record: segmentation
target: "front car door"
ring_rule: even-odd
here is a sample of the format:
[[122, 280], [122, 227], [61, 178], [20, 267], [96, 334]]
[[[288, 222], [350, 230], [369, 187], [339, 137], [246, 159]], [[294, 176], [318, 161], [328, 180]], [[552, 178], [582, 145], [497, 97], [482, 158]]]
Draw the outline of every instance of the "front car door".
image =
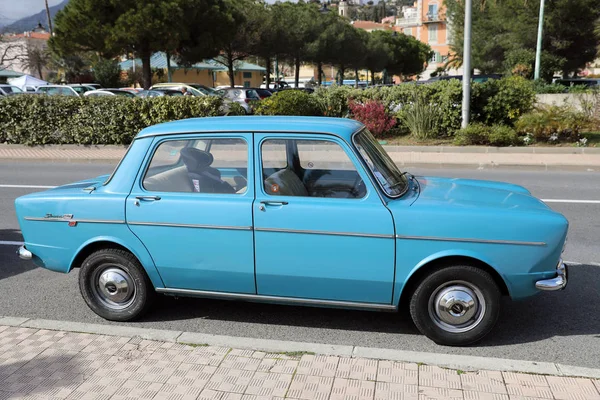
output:
[[256, 199], [254, 204], [255, 250], [257, 293], [261, 295], [362, 303], [391, 304], [394, 277], [395, 247], [393, 219], [354, 154], [345, 142], [334, 136], [312, 135], [255, 134], [255, 181]]
[[156, 138], [126, 202], [126, 217], [129, 227], [140, 239], [148, 249], [167, 288], [255, 294], [253, 233], [252, 228], [252, 206], [254, 195], [252, 176], [252, 133], [243, 134], [187, 135]]

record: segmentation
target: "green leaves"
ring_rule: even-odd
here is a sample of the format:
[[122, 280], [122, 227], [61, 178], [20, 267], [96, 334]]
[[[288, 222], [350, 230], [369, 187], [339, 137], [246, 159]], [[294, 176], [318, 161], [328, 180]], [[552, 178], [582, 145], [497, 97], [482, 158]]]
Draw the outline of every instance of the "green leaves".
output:
[[24, 96], [7, 96], [0, 99], [0, 106], [3, 111], [0, 115], [0, 143], [7, 143], [31, 145], [58, 144], [81, 144], [85, 145], [104, 144], [128, 144], [139, 131], [148, 126], [168, 121], [196, 117], [216, 116], [222, 114], [222, 99], [213, 96], [199, 97], [162, 97], [143, 99], [135, 99], [120, 97], [88, 97], [80, 98], [61, 96]]

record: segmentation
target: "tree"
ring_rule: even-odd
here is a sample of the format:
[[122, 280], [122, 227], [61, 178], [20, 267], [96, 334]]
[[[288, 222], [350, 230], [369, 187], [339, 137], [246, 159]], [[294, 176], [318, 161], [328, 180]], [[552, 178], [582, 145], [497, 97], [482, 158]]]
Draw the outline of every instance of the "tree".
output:
[[324, 63], [331, 61], [331, 55], [339, 44], [334, 34], [333, 36], [334, 30], [330, 28], [335, 24], [344, 23], [341, 17], [333, 13], [329, 13], [325, 14], [320, 14], [316, 23], [318, 31], [322, 32], [308, 45], [307, 49], [308, 55], [308, 59], [317, 65], [318, 77], [318, 85], [322, 85], [322, 69]]
[[93, 65], [93, 70], [94, 74], [95, 82], [99, 83], [102, 87], [111, 88], [118, 87], [120, 83], [121, 77], [121, 69], [118, 62], [112, 59], [107, 59], [99, 58]]
[[265, 9], [261, 3], [257, 3], [251, 0], [236, 0], [232, 14], [237, 26], [235, 32], [224, 45], [220, 55], [214, 59], [229, 69], [228, 72], [231, 87], [235, 87], [235, 67], [237, 63], [247, 58], [252, 52], [252, 50], [257, 50], [261, 46], [260, 39], [263, 27], [263, 13]]
[[263, 60], [263, 62], [266, 68], [266, 84], [269, 88], [271, 81], [271, 68], [272, 60], [285, 51], [280, 44], [279, 37], [279, 33], [276, 28], [277, 26], [274, 21], [273, 14], [271, 7], [265, 3], [259, 3], [260, 11], [260, 18], [256, 36], [257, 40], [250, 44], [250, 52]]
[[117, 1], [95, 0], [70, 0], [66, 7], [57, 14], [55, 20], [55, 36], [50, 39], [50, 46], [58, 53], [64, 56], [81, 51], [93, 51], [105, 58], [110, 58], [123, 53], [132, 53], [141, 58], [144, 84], [146, 90], [151, 84], [151, 70], [150, 59], [153, 53], [159, 51], [178, 51], [203, 57], [211, 57], [217, 54], [221, 46], [221, 38], [228, 39], [227, 28], [233, 24], [230, 12], [231, 8], [227, 0], [123, 0]]
[[378, 38], [382, 42], [381, 46], [387, 50], [388, 59], [385, 66], [386, 72], [393, 75], [406, 76], [419, 75], [425, 68], [426, 62], [432, 57], [433, 53], [430, 46], [417, 40], [413, 37], [395, 32], [381, 31]]
[[391, 50], [386, 42], [387, 42], [387, 34], [383, 31], [374, 31], [369, 34], [366, 46], [365, 58], [363, 63], [365, 68], [367, 68], [371, 73], [371, 83], [374, 84], [375, 80], [374, 76], [375, 72], [381, 71], [387, 66], [390, 61], [391, 54]]
[[280, 44], [285, 51], [285, 56], [293, 63], [295, 71], [295, 86], [298, 87], [299, 81], [299, 74], [301, 62], [307, 60], [310, 55], [309, 44], [315, 40], [319, 34], [318, 29], [319, 12], [318, 7], [314, 4], [308, 4], [301, 0], [296, 3], [287, 2], [281, 3], [277, 3], [272, 6], [274, 29], [278, 32], [280, 40]]
[[43, 48], [37, 47], [31, 47], [27, 53], [27, 57], [24, 61], [23, 66], [31, 72], [36, 72], [39, 78], [39, 79], [43, 79], [43, 69], [49, 66], [50, 60], [50, 55], [48, 50]]
[[[518, 62], [524, 61], [522, 49], [530, 54], [536, 50], [538, 17], [540, 0], [475, 0], [472, 19], [472, 55], [473, 67], [485, 73], [498, 72], [511, 72], [515, 65], [510, 65], [510, 61], [516, 59], [514, 54], [520, 54]], [[565, 75], [575, 72], [595, 59], [600, 32], [594, 30], [600, 17], [600, 9], [597, 5], [597, 0], [553, 0], [546, 2], [544, 25], [543, 48], [542, 58], [547, 61], [541, 65], [548, 70], [542, 70], [542, 75], [548, 79], [556, 71], [562, 70]], [[453, 31], [451, 47], [457, 58], [463, 57], [464, 8], [462, 0], [447, 0], [447, 17], [453, 21], [452, 27]], [[534, 58], [526, 64], [520, 65], [533, 69]]]

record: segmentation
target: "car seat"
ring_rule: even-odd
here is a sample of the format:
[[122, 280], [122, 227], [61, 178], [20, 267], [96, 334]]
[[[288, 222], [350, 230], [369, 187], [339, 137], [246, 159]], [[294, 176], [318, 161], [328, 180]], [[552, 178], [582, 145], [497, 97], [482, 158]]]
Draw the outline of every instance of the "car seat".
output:
[[193, 192], [204, 193], [235, 193], [234, 188], [226, 182], [221, 179], [221, 175], [219, 170], [210, 166], [214, 159], [212, 154], [195, 148], [185, 148], [180, 151], [182, 161], [186, 167], [191, 184]]

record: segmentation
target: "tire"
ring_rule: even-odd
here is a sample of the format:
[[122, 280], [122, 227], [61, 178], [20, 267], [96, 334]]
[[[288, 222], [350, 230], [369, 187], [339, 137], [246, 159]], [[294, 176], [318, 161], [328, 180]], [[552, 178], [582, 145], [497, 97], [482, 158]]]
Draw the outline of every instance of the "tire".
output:
[[81, 295], [90, 309], [103, 318], [112, 321], [128, 321], [136, 319], [148, 309], [155, 297], [154, 288], [145, 271], [135, 256], [125, 250], [111, 249], [103, 249], [93, 253], [86, 258], [81, 265], [79, 277], [79, 284]]
[[491, 275], [480, 269], [468, 265], [463, 266], [450, 266], [439, 269], [428, 275], [420, 282], [412, 295], [410, 303], [410, 314], [418, 330], [439, 345], [460, 346], [472, 344], [480, 340], [492, 330], [499, 316], [501, 297], [501, 292]]

